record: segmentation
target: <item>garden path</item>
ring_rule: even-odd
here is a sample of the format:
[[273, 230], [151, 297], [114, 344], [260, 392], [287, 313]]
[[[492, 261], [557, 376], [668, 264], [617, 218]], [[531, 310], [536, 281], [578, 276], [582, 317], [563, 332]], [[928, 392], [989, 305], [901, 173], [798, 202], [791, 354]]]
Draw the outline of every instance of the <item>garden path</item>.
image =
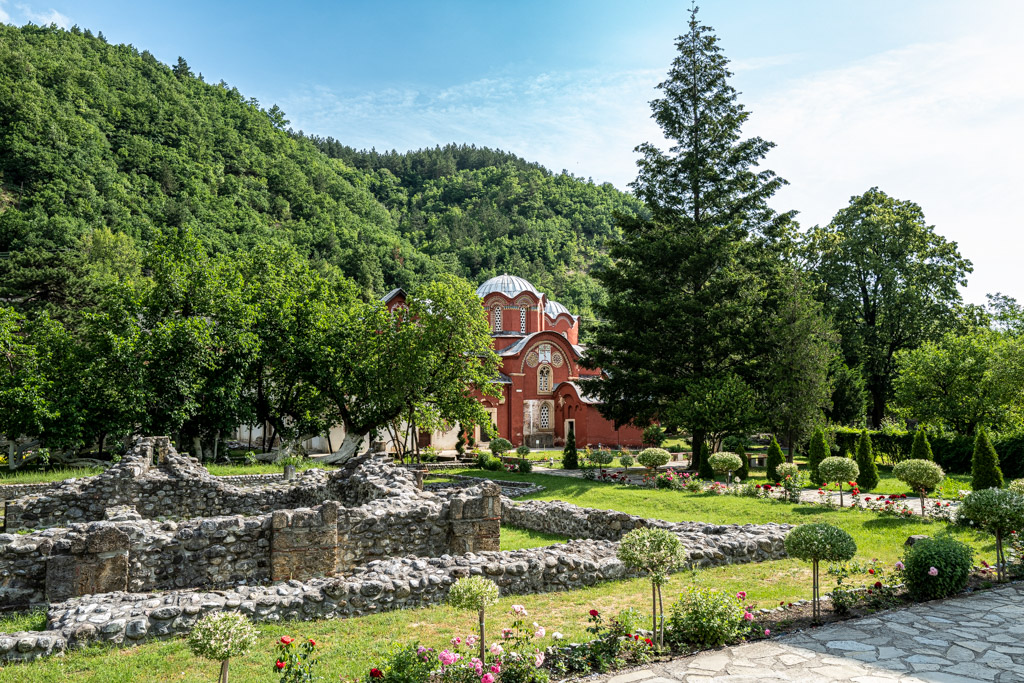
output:
[[720, 681], [740, 682], [770, 680], [810, 682], [823, 681], [850, 681], [854, 683], [987, 682], [1024, 681], [1024, 584], [1018, 584], [843, 622], [767, 640], [714, 650], [675, 659], [624, 673], [588, 678], [588, 683], [660, 683]]

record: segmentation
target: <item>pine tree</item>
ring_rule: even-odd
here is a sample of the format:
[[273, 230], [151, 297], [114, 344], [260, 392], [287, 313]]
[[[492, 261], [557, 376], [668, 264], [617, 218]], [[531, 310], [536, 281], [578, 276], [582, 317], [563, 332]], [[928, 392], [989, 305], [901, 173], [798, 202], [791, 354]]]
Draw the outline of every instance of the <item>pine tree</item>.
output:
[[860, 438], [858, 442], [856, 460], [859, 471], [856, 482], [860, 490], [864, 492], [870, 491], [878, 486], [879, 478], [872, 447], [871, 439], [866, 430], [862, 430]]
[[934, 458], [931, 447], [924, 430], [918, 429], [914, 437], [911, 453], [911, 459], [917, 459], [921, 460], [934, 461]]
[[972, 462], [972, 489], [976, 491], [991, 488], [1002, 488], [1004, 484], [1003, 475], [999, 466], [999, 458], [984, 428], [978, 428]]
[[565, 446], [563, 450], [563, 462], [562, 460], [563, 469], [570, 470], [575, 470], [579, 468], [578, 455], [576, 445], [575, 431], [570, 429], [567, 436]]
[[778, 482], [781, 478], [777, 471], [778, 466], [783, 465], [784, 459], [782, 450], [775, 436], [773, 435], [767, 454], [767, 479], [771, 482]]
[[741, 481], [746, 480], [749, 476], [749, 460], [745, 450], [745, 441], [741, 441], [735, 453], [740, 456], [742, 464], [741, 468], [735, 472], [735, 476], [739, 478]]
[[706, 480], [714, 480], [715, 474], [709, 462], [710, 453], [706, 440], [700, 444], [698, 467], [698, 473], [699, 477]]
[[699, 24], [694, 8], [687, 32], [676, 40], [677, 54], [666, 79], [659, 85], [662, 96], [651, 103], [654, 118], [671, 146], [665, 151], [648, 142], [637, 147], [639, 172], [633, 188], [647, 209], [641, 216], [619, 217], [622, 238], [611, 244], [612, 265], [598, 275], [609, 296], [597, 315], [605, 322], [595, 332], [583, 364], [607, 370], [608, 376], [588, 386], [601, 400], [600, 411], [618, 424], [672, 419], [691, 434], [697, 458], [700, 445], [715, 432], [725, 431], [736, 405], [720, 400], [721, 410], [708, 414], [686, 408], [707, 399], [708, 392], [727, 383], [743, 392], [752, 379], [763, 317], [767, 272], [779, 262], [769, 247], [789, 220], [771, 210], [767, 201], [785, 182], [760, 165], [773, 144], [760, 138], [742, 138], [748, 115], [729, 82], [728, 62], [711, 28]]
[[819, 474], [818, 469], [819, 463], [825, 458], [829, 456], [829, 447], [823, 429], [818, 427], [813, 434], [810, 442], [808, 462], [808, 469], [811, 482], [820, 487], [824, 483]]

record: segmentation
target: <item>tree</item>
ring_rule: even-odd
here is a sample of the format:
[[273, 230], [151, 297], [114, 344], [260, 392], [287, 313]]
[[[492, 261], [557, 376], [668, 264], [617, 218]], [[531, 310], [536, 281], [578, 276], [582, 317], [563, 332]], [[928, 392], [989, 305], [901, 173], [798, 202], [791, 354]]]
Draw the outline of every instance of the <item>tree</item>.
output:
[[698, 476], [704, 479], [713, 479], [714, 471], [710, 463], [710, 450], [707, 441], [700, 442], [700, 447], [698, 459]]
[[814, 432], [811, 439], [808, 456], [808, 469], [810, 481], [817, 486], [821, 486], [824, 482], [819, 473], [818, 468], [823, 459], [829, 456], [829, 447], [823, 429], [819, 426]]
[[930, 460], [918, 459], [909, 459], [897, 463], [893, 469], [894, 476], [909, 486], [920, 498], [922, 519], [925, 514], [925, 498], [927, 493], [935, 489], [945, 477], [944, 471], [936, 464]]
[[966, 275], [972, 271], [971, 262], [961, 257], [954, 242], [947, 241], [926, 224], [923, 212], [917, 204], [893, 198], [873, 187], [841, 209], [827, 226], [813, 228], [806, 239], [808, 261], [822, 286], [820, 296], [842, 336], [842, 347], [848, 366], [862, 368], [871, 400], [870, 417], [872, 426], [879, 427], [890, 398], [892, 377], [896, 374], [895, 359], [897, 353], [938, 337], [947, 322], [951, 321], [961, 300], [958, 286], [966, 286]]
[[766, 469], [767, 478], [769, 482], [776, 482], [781, 480], [777, 469], [784, 461], [782, 450], [774, 434], [767, 452]]
[[675, 534], [665, 529], [653, 528], [637, 528], [622, 536], [617, 554], [618, 558], [628, 567], [637, 569], [647, 574], [651, 581], [652, 593], [652, 631], [657, 640], [659, 647], [664, 644], [664, 614], [661, 589], [671, 571], [686, 562], [687, 558], [684, 546]]
[[746, 448], [745, 444], [746, 438], [744, 435], [740, 441], [736, 449], [736, 453], [741, 459], [741, 468], [736, 472], [736, 476], [745, 481], [749, 476], [749, 459], [746, 453]]
[[918, 429], [915, 433], [911, 451], [911, 459], [931, 461], [934, 461], [933, 453], [925, 432], [923, 429]]
[[824, 411], [829, 423], [844, 425], [858, 426], [863, 425], [866, 413], [868, 397], [863, 376], [859, 368], [849, 368], [839, 355], [833, 362], [829, 371], [829, 382], [833, 387], [833, 392], [831, 398], [832, 406]]
[[570, 470], [574, 470], [579, 468], [578, 455], [576, 444], [575, 433], [574, 429], [570, 429], [566, 438], [566, 443], [563, 450], [563, 456], [562, 463], [563, 469]]
[[971, 523], [994, 534], [996, 538], [996, 560], [997, 576], [1000, 581], [1005, 581], [1007, 564], [1003, 549], [1003, 542], [1006, 537], [1024, 527], [1024, 496], [1013, 491], [992, 488], [976, 489], [966, 496], [959, 507], [957, 517], [958, 523]]
[[818, 467], [819, 475], [824, 482], [837, 484], [840, 494], [840, 507], [844, 507], [843, 485], [852, 483], [859, 474], [859, 469], [857, 463], [847, 457], [837, 457], [833, 456], [823, 459]]
[[872, 447], [871, 439], [866, 430], [862, 430], [857, 447], [856, 463], [858, 468], [858, 473], [856, 476], [856, 481], [859, 489], [865, 492], [871, 491], [878, 485], [879, 477]]
[[1020, 427], [1024, 422], [1024, 338], [985, 329], [975, 329], [965, 334], [947, 333], [935, 342], [927, 341], [917, 348], [903, 351], [896, 355], [897, 376], [894, 382], [894, 402], [900, 416], [951, 428], [961, 434], [973, 435], [978, 426], [984, 424], [996, 429]]
[[686, 398], [674, 404], [668, 411], [669, 420], [676, 424], [685, 425], [692, 434], [702, 433], [713, 452], [717, 452], [720, 448], [723, 437], [731, 433], [744, 433], [757, 423], [756, 394], [745, 381], [736, 374], [730, 373], [718, 378], [706, 378], [693, 381], [688, 385]]
[[824, 422], [824, 411], [832, 407], [833, 386], [829, 372], [839, 355], [839, 338], [822, 313], [822, 304], [814, 299], [805, 275], [794, 269], [788, 269], [783, 275], [781, 285], [776, 295], [779, 299], [778, 308], [770, 335], [772, 351], [767, 361], [768, 377], [766, 398], [768, 425], [771, 429], [785, 436], [791, 462], [795, 446], [805, 442], [814, 427]]
[[815, 623], [820, 622], [819, 583], [819, 561], [842, 562], [852, 559], [856, 553], [857, 547], [853, 538], [846, 531], [825, 523], [812, 523], [798, 526], [788, 533], [785, 540], [786, 551], [790, 556], [812, 562], [812, 597], [813, 619]]
[[1003, 475], [999, 465], [999, 458], [988, 436], [987, 430], [979, 428], [976, 435], [975, 444], [972, 460], [972, 490], [978, 491], [990, 488], [1002, 489], [1004, 483]]
[[499, 588], [495, 583], [481, 576], [471, 576], [457, 579], [450, 590], [448, 596], [448, 602], [457, 609], [473, 610], [478, 612], [479, 639], [479, 657], [482, 662], [485, 658], [485, 614], [486, 608], [496, 603], [499, 598]]
[[619, 217], [623, 237], [609, 248], [613, 263], [596, 275], [608, 292], [607, 303], [598, 307], [600, 320], [584, 363], [607, 370], [608, 375], [587, 388], [601, 398], [601, 412], [617, 424], [674, 420], [692, 435], [695, 453], [711, 429], [728, 433], [724, 425], [745, 412], [731, 400], [748, 396], [765, 292], [763, 272], [772, 243], [789, 219], [775, 214], [766, 202], [784, 183], [769, 170], [757, 168], [773, 144], [760, 138], [741, 138], [742, 128], [749, 116], [729, 83], [727, 62], [711, 29], [700, 24], [694, 8], [687, 33], [677, 38], [677, 55], [666, 79], [659, 86], [662, 96], [652, 102], [653, 116], [672, 145], [666, 152], [649, 143], [640, 145], [639, 174], [632, 187], [645, 206], [644, 215]]

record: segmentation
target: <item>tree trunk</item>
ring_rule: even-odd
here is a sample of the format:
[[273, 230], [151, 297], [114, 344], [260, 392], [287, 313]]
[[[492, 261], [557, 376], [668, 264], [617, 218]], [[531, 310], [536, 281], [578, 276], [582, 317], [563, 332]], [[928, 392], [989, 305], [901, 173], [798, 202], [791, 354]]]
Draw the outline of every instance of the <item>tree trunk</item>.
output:
[[665, 628], [663, 603], [661, 586], [659, 583], [658, 588], [658, 600], [660, 624], [658, 639], [659, 649], [664, 648], [664, 632]]
[[9, 443], [8, 452], [8, 469], [12, 470], [16, 469], [15, 456], [16, 450], [15, 445], [13, 438]]
[[692, 469], [700, 469], [700, 462], [702, 445], [706, 437], [704, 430], [693, 430], [691, 435], [692, 451], [691, 460], [689, 468]]
[[885, 414], [885, 390], [884, 385], [880, 386], [873, 386], [871, 390], [872, 398], [871, 423], [870, 427], [874, 429], [878, 429]]
[[217, 462], [219, 442], [220, 440], [220, 430], [217, 430], [215, 434], [215, 439], [213, 445], [213, 462]]
[[228, 667], [229, 663], [228, 660], [223, 660], [221, 664], [220, 676], [219, 683], [228, 683]]
[[101, 460], [104, 452], [104, 447], [106, 432], [101, 432], [99, 436], [98, 445], [98, 455]]
[[194, 452], [192, 454], [199, 462], [203, 462], [203, 453], [201, 441], [200, 437], [198, 435], [192, 437], [193, 447]]
[[328, 452], [333, 452], [334, 450], [332, 445], [331, 434], [331, 429], [329, 426], [326, 433], [326, 437], [328, 446]]
[[652, 581], [652, 634], [656, 639], [658, 634], [657, 611], [656, 585], [654, 581]]
[[340, 463], [346, 461], [356, 454], [366, 435], [357, 433], [353, 430], [347, 430], [345, 436], [338, 450], [324, 458], [323, 462], [330, 464]]

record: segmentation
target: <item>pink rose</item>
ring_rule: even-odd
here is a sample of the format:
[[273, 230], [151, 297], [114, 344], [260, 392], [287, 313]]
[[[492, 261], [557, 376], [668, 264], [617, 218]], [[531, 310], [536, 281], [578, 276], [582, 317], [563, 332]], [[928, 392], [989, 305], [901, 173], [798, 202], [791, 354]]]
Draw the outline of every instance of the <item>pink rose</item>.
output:
[[457, 636], [452, 638], [450, 642], [451, 642], [452, 646], [457, 647], [461, 646], [462, 642], [462, 638]]
[[481, 682], [482, 683], [493, 683], [495, 679], [493, 675], [489, 673], [484, 675], [480, 678]]
[[523, 605], [515, 604], [512, 607], [512, 611], [514, 615], [521, 617], [527, 616], [527, 611]]
[[500, 655], [503, 651], [502, 647], [499, 643], [495, 642], [490, 646], [490, 651], [492, 655], [496, 656]]
[[754, 617], [753, 618], [753, 614], [749, 612], [745, 612], [743, 619], [746, 621], [752, 621]]
[[440, 662], [443, 666], [450, 666], [460, 659], [461, 656], [446, 649], [439, 653], [438, 657]]
[[543, 652], [537, 652], [535, 656], [534, 662], [535, 668], [539, 668], [543, 665], [545, 656]]
[[933, 567], [931, 567], [928, 572], [929, 575], [935, 577], [933, 576], [937, 576], [939, 572], [937, 568]]
[[745, 591], [741, 591], [736, 594], [739, 599], [741, 600], [745, 600], [747, 596], [747, 594]]
[[901, 571], [904, 569], [904, 565], [901, 561], [897, 561], [895, 565], [896, 569]]
[[765, 629], [764, 634], [765, 636], [769, 636], [771, 632], [770, 629]]
[[477, 636], [473, 635], [468, 635], [465, 640], [465, 644], [470, 647], [474, 646], [478, 641]]

